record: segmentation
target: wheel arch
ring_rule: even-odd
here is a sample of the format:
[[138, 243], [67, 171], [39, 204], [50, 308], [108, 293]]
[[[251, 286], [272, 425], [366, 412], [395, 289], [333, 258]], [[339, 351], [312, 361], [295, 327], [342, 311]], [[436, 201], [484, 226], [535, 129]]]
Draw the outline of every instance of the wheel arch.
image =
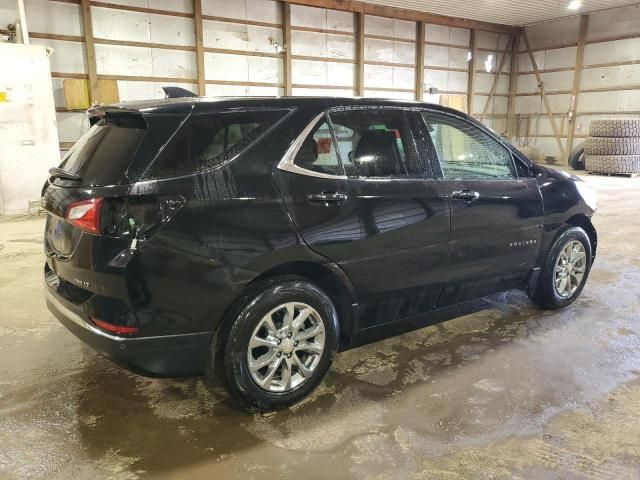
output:
[[577, 214], [569, 218], [565, 223], [568, 225], [582, 228], [587, 234], [590, 240], [592, 253], [592, 263], [594, 259], [595, 259], [598, 239], [596, 230], [592, 223], [590, 218], [584, 214]]
[[328, 295], [336, 307], [340, 329], [340, 345], [345, 346], [349, 344], [355, 333], [354, 329], [356, 324], [357, 300], [354, 288], [346, 274], [336, 264], [322, 264], [310, 261], [293, 261], [274, 266], [258, 275], [247, 284], [227, 308], [217, 329], [218, 331], [238, 305], [244, 299], [244, 295], [257, 284], [273, 277], [291, 275], [302, 277], [315, 284]]

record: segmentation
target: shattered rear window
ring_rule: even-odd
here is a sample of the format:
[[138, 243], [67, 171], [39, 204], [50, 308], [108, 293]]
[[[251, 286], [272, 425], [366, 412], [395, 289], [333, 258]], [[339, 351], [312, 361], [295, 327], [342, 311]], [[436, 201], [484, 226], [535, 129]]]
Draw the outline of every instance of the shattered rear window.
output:
[[143, 177], [147, 179], [155, 179], [187, 175], [218, 167], [231, 160], [254, 142], [289, 111], [287, 110], [264, 110], [266, 111], [233, 112], [191, 116], [159, 155]]

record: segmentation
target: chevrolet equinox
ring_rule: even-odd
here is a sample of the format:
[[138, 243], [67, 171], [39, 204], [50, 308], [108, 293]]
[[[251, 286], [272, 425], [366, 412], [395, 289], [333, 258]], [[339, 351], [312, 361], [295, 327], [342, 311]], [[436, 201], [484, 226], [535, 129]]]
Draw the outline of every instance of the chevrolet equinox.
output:
[[48, 309], [75, 335], [101, 353], [140, 373], [169, 376], [199, 375], [211, 370], [221, 378], [233, 398], [250, 411], [267, 411], [285, 407], [304, 398], [322, 381], [337, 351], [432, 323], [439, 309], [512, 288], [524, 289], [535, 303], [550, 310], [567, 306], [581, 294], [595, 256], [597, 237], [591, 219], [597, 205], [593, 191], [577, 177], [535, 164], [488, 128], [457, 110], [419, 102], [348, 98], [259, 98], [213, 99], [184, 97], [95, 107], [88, 112], [91, 127], [69, 151], [59, 167], [51, 169], [41, 197], [46, 213], [44, 277]]

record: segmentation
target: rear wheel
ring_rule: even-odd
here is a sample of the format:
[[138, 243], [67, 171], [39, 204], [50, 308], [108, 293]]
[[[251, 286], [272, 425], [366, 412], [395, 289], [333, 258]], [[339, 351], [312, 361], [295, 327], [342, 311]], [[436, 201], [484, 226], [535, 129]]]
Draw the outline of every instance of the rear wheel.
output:
[[270, 279], [257, 285], [250, 290], [239, 307], [225, 323], [215, 346], [213, 369], [222, 379], [231, 395], [250, 411], [270, 411], [286, 407], [301, 400], [317, 387], [328, 370], [337, 350], [338, 342], [338, 323], [336, 311], [330, 299], [323, 291], [303, 278], [288, 276]]
[[580, 294], [586, 282], [591, 266], [592, 250], [590, 241], [585, 231], [578, 227], [570, 227], [557, 238], [550, 250], [534, 291], [529, 293], [532, 300], [544, 308], [553, 309], [562, 308], [572, 303]]

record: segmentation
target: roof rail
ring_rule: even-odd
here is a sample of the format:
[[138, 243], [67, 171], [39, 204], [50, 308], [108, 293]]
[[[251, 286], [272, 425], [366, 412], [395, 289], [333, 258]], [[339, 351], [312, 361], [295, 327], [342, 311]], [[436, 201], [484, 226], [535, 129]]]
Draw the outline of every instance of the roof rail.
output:
[[197, 94], [183, 88], [179, 87], [168, 86], [166, 87], [162, 87], [165, 93], [165, 98], [176, 98], [193, 97], [197, 97]]

